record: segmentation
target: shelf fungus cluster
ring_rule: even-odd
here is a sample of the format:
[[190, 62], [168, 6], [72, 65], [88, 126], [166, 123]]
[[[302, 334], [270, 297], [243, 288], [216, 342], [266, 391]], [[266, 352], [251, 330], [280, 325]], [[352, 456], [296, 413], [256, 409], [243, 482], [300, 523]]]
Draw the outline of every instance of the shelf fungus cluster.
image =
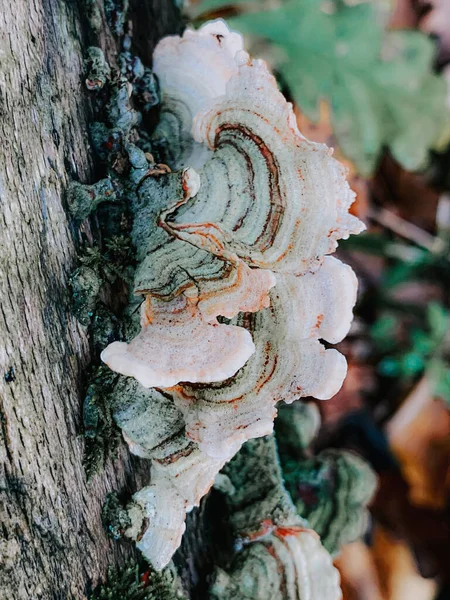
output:
[[[169, 140], [173, 172], [148, 164], [146, 155], [135, 147], [129, 153], [135, 187], [132, 237], [137, 253], [134, 294], [141, 297], [141, 330], [130, 342], [113, 342], [102, 352], [102, 360], [114, 371], [134, 379], [123, 379], [115, 391], [115, 417], [133, 453], [152, 459], [151, 485], [136, 493], [128, 509], [132, 524], [127, 533], [157, 569], [165, 566], [180, 543], [186, 512], [199, 502], [213, 483], [216, 475], [247, 440], [271, 433], [278, 401], [290, 402], [305, 396], [328, 399], [338, 391], [346, 374], [346, 360], [337, 350], [324, 348], [320, 340], [337, 343], [348, 333], [356, 296], [356, 277], [350, 268], [328, 254], [334, 252], [338, 240], [363, 230], [363, 225], [348, 212], [354, 196], [346, 182], [345, 171], [326, 146], [307, 141], [298, 130], [291, 105], [284, 99], [264, 61], [251, 59], [243, 49], [241, 35], [230, 32], [223, 21], [214, 21], [195, 31], [163, 39], [154, 52], [154, 67], [161, 89], [161, 118], [155, 135]], [[277, 547], [300, 543], [296, 536], [276, 536], [270, 543]]]
[[342, 546], [356, 540], [365, 533], [369, 520], [369, 513], [367, 508], [375, 493], [377, 485], [377, 478], [367, 462], [354, 452], [342, 449], [326, 449], [314, 456], [309, 447], [320, 426], [320, 416], [316, 405], [312, 403], [297, 403], [291, 406], [283, 406], [279, 413], [276, 425], [277, 438], [279, 442], [280, 458], [285, 486], [299, 514], [308, 521], [310, 527], [319, 534], [323, 545], [333, 555], [337, 555]]
[[323, 546], [317, 533], [309, 528], [309, 524], [299, 516], [284, 486], [278, 456], [275, 439], [272, 435], [247, 442], [234, 459], [227, 465], [218, 479], [217, 485], [225, 491], [233, 532], [241, 547], [227, 569], [217, 568], [211, 590], [212, 598], [219, 600], [338, 600], [342, 597], [339, 585], [339, 575], [332, 563], [332, 558]]
[[290, 462], [286, 465], [283, 472], [286, 479], [286, 486], [296, 506], [297, 510], [320, 536], [323, 544], [331, 554], [336, 555], [343, 545], [355, 541], [366, 532], [369, 520], [368, 505], [374, 495], [376, 488], [376, 477], [364, 460], [350, 451], [329, 449], [322, 452], [317, 456], [302, 461]]

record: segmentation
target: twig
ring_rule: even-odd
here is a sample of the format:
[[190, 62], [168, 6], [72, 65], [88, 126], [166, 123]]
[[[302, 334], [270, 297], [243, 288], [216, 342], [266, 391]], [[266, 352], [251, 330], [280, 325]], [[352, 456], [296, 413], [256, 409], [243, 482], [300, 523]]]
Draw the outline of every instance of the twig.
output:
[[370, 208], [368, 217], [400, 236], [405, 238], [418, 245], [434, 253], [441, 253], [445, 248], [445, 244], [442, 239], [431, 234], [402, 218], [385, 208]]

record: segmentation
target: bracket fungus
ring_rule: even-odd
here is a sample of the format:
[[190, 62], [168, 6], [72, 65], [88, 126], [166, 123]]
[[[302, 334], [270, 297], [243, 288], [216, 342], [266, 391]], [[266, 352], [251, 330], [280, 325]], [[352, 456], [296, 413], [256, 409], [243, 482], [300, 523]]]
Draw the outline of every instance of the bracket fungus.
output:
[[[132, 240], [136, 248], [135, 295], [145, 297], [141, 309], [141, 332], [128, 343], [115, 341], [102, 352], [102, 359], [115, 371], [139, 381], [126, 380], [127, 393], [117, 393], [115, 417], [134, 453], [153, 459], [151, 486], [136, 493], [129, 508], [132, 525], [128, 532], [156, 568], [164, 567], [178, 546], [184, 529], [184, 514], [200, 501], [221, 468], [247, 440], [271, 433], [278, 401], [291, 402], [302, 397], [330, 398], [339, 390], [346, 373], [346, 360], [336, 349], [325, 349], [320, 340], [336, 344], [349, 332], [356, 295], [357, 279], [350, 268], [328, 254], [334, 251], [338, 240], [365, 228], [348, 210], [355, 196], [346, 182], [345, 171], [326, 146], [308, 141], [298, 130], [291, 105], [284, 98], [263, 60], [252, 60], [244, 50], [242, 38], [219, 20], [183, 35], [164, 38], [154, 51], [154, 70], [159, 79], [162, 100], [160, 122], [154, 135], [169, 139], [173, 171], [149, 165], [146, 154], [130, 143], [127, 147], [131, 166], [130, 181], [134, 183]], [[297, 536], [273, 539], [273, 545], [302, 545]]]
[[377, 478], [366, 462], [356, 454], [350, 451], [329, 449], [322, 452], [315, 457], [298, 461], [290, 461], [282, 466], [285, 482], [298, 511], [321, 537], [323, 545], [333, 555], [337, 554], [343, 545], [354, 541], [361, 537], [367, 529], [369, 518], [367, 506], [372, 499], [376, 490]]
[[333, 566], [331, 557], [323, 547], [314, 531], [298, 527], [291, 527], [278, 530], [257, 543], [248, 546], [236, 559], [229, 571], [220, 570], [216, 575], [214, 585], [211, 590], [211, 598], [219, 600], [341, 600], [342, 596], [339, 585], [339, 575]]
[[211, 594], [213, 598], [230, 600], [243, 598], [265, 600], [341, 600], [338, 570], [332, 565], [332, 558], [322, 545], [319, 537], [297, 513], [291, 499], [284, 486], [278, 456], [275, 439], [273, 435], [247, 442], [225, 468], [220, 477], [228, 479], [226, 496], [233, 532], [238, 541], [236, 556], [227, 570], [216, 568]]
[[319, 430], [320, 418], [316, 405], [311, 402], [281, 407], [276, 424], [276, 431], [284, 482], [297, 511], [321, 537], [322, 544], [333, 555], [338, 554], [342, 546], [356, 540], [366, 532], [369, 521], [368, 506], [374, 496], [377, 485], [377, 477], [367, 462], [353, 451], [342, 449], [326, 449], [314, 456], [308, 447]]
[[[254, 352], [254, 346], [250, 333], [242, 328], [204, 321], [196, 303], [182, 295], [170, 302], [166, 302], [148, 297], [142, 305], [141, 316], [142, 331], [128, 345], [124, 342], [112, 342], [102, 354], [102, 358], [114, 371], [136, 378], [144, 387], [171, 387], [180, 381], [201, 382], [222, 381], [235, 374]], [[189, 352], [190, 344], [196, 350]]]

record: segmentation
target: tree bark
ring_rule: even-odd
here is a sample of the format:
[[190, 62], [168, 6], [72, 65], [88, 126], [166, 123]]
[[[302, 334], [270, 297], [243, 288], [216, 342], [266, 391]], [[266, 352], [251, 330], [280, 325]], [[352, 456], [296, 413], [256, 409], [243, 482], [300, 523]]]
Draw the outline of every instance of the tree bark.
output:
[[[68, 277], [76, 262], [76, 231], [70, 226], [64, 208], [64, 192], [70, 178], [88, 182], [96, 180], [87, 133], [91, 112], [83, 80], [83, 55], [89, 34], [85, 31], [79, 5], [75, 0], [20, 0], [16, 3], [0, 0], [0, 418], [0, 598], [11, 600], [86, 598], [111, 564], [121, 565], [132, 550], [130, 545], [110, 541], [104, 533], [99, 515], [107, 491], [126, 488], [129, 495], [148, 481], [149, 464], [131, 457], [123, 446], [118, 459], [108, 464], [104, 471], [88, 484], [82, 463], [81, 404], [86, 385], [86, 371], [90, 361], [88, 341], [83, 327], [71, 316]], [[173, 8], [170, 0], [148, 0], [145, 10], [159, 22], [158, 28], [147, 22], [148, 49], [173, 26]]]

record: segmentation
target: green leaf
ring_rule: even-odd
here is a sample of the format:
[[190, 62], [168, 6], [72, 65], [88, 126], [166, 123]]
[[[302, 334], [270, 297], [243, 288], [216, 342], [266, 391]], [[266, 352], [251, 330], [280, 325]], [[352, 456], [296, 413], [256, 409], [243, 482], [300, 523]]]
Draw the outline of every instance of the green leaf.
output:
[[440, 340], [444, 336], [447, 331], [449, 324], [449, 314], [442, 305], [436, 302], [431, 302], [427, 309], [427, 318], [431, 331], [432, 335], [435, 340]]
[[377, 320], [373, 325], [370, 331], [372, 338], [380, 351], [390, 351], [396, 344], [395, 337], [397, 329], [398, 320], [393, 314], [386, 314], [377, 319]]
[[417, 248], [414, 249], [416, 256], [409, 262], [403, 262], [400, 257], [397, 258], [398, 262], [384, 273], [382, 286], [386, 288], [393, 288], [406, 281], [419, 280], [433, 259], [427, 251]]
[[394, 358], [386, 357], [378, 364], [378, 370], [381, 375], [387, 377], [398, 377], [400, 373], [400, 366], [399, 361]]
[[[249, 34], [264, 38], [277, 48], [277, 56], [282, 56], [277, 67], [289, 86], [296, 102], [309, 118], [317, 120], [319, 116], [319, 101], [325, 99], [332, 109], [332, 123], [339, 146], [345, 155], [354, 162], [361, 174], [368, 176], [374, 171], [383, 147], [388, 146], [397, 160], [408, 169], [415, 170], [425, 166], [429, 150], [442, 140], [444, 131], [450, 136], [450, 120], [446, 106], [447, 87], [443, 78], [433, 73], [432, 66], [435, 50], [434, 42], [418, 31], [386, 32], [375, 3], [363, 3], [353, 7], [338, 0], [287, 0], [280, 9], [245, 12], [229, 20], [232, 27]], [[228, 0], [210, 0], [199, 6], [210, 9], [245, 3]], [[254, 3], [264, 8], [265, 2]]]
[[407, 377], [417, 375], [423, 371], [425, 367], [425, 362], [422, 356], [412, 351], [403, 355], [400, 360], [400, 369], [403, 375]]
[[365, 232], [357, 236], [350, 236], [348, 239], [340, 241], [340, 248], [345, 251], [357, 251], [372, 255], [385, 257], [387, 254], [387, 247], [391, 244], [391, 240], [377, 232]]
[[419, 329], [414, 329], [411, 333], [411, 340], [414, 352], [415, 353], [423, 357], [429, 356], [434, 350], [436, 346], [435, 341], [428, 336], [430, 335]]

